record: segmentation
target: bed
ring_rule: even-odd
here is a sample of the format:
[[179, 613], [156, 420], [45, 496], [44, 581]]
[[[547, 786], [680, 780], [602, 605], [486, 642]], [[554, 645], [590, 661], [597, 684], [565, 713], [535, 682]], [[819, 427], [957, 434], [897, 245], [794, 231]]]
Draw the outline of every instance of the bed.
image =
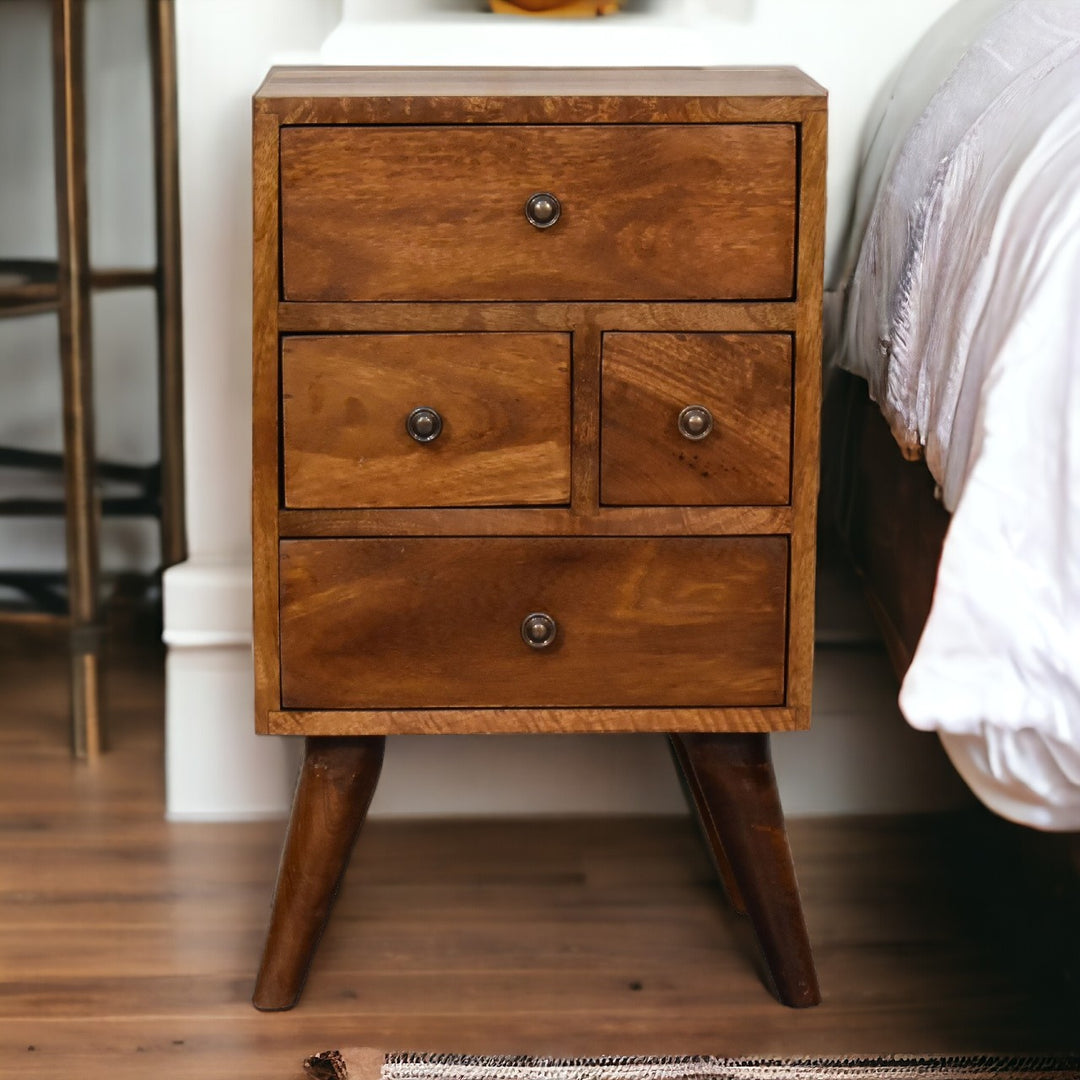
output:
[[955, 767], [982, 802], [1007, 819], [1045, 830], [1080, 831], [1080, 4], [1069, 0], [961, 0], [926, 37], [878, 101], [864, 150], [845, 266], [831, 298], [833, 322], [825, 432], [825, 487], [842, 539], [862, 576], [902, 682], [900, 706], [909, 724], [938, 733]]

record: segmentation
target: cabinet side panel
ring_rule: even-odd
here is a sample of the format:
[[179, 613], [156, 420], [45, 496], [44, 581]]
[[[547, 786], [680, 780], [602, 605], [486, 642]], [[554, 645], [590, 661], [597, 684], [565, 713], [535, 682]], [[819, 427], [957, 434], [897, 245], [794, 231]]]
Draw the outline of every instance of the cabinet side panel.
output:
[[796, 710], [800, 727], [809, 726], [813, 672], [816, 551], [816, 517], [820, 467], [819, 445], [820, 433], [822, 330], [827, 132], [827, 116], [823, 110], [809, 112], [801, 125], [800, 181], [797, 268], [797, 315], [792, 489], [794, 518], [791, 542], [791, 565], [788, 685], [787, 704]]
[[277, 540], [279, 498], [278, 377], [277, 312], [279, 297], [279, 208], [278, 195], [279, 131], [277, 117], [256, 103], [253, 116], [253, 203], [254, 217], [253, 282], [252, 525], [254, 609], [253, 614], [256, 731], [266, 734], [270, 712], [280, 708], [280, 675], [278, 633], [278, 573]]

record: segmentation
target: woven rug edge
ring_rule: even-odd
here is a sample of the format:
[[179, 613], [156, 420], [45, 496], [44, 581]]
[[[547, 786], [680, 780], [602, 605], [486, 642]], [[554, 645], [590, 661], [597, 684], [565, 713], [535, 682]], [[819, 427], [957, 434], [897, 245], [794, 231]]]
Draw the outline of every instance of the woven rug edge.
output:
[[961, 1078], [965, 1080], [1080, 1080], [1080, 1055], [1050, 1056], [1002, 1056], [892, 1055], [825, 1058], [725, 1058], [705, 1056], [665, 1057], [596, 1057], [566, 1058], [499, 1055], [481, 1056], [439, 1053], [389, 1052], [369, 1046], [324, 1051], [304, 1060], [305, 1073], [314, 1080], [433, 1080], [440, 1076], [461, 1080], [504, 1080], [507, 1069], [523, 1080], [531, 1073], [538, 1080], [580, 1080], [588, 1070], [600, 1071], [614, 1080], [687, 1080], [692, 1077], [712, 1080], [828, 1080], [832, 1077], [853, 1080], [866, 1076], [902, 1080], [918, 1077]]

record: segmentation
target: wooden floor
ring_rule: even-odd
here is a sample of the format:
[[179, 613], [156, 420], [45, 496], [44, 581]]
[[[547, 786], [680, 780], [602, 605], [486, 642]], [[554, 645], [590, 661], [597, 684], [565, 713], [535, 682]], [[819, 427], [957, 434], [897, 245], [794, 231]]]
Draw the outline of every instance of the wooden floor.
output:
[[288, 1014], [258, 1014], [248, 1005], [282, 834], [282, 824], [170, 825], [163, 821], [160, 657], [130, 656], [110, 681], [114, 749], [96, 768], [74, 765], [66, 753], [64, 661], [31, 641], [0, 640], [0, 1077], [295, 1079], [304, 1054], [341, 1044], [479, 1052], [771, 1055], [1065, 1051], [1080, 1048], [1077, 964], [1065, 942], [1078, 923], [1061, 887], [1017, 852], [1018, 832], [986, 817], [795, 821], [790, 829], [825, 996], [822, 1007], [797, 1013], [774, 1003], [759, 978], [746, 924], [725, 907], [693, 828], [684, 820], [373, 823], [363, 838], [300, 1007]]

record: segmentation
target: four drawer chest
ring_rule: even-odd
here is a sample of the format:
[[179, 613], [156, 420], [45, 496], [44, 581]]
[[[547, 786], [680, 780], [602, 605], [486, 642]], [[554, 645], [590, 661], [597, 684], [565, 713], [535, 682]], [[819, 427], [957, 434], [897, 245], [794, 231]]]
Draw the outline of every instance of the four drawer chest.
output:
[[779, 999], [791, 1005], [815, 1004], [819, 996], [769, 753], [769, 733], [807, 728], [810, 716], [819, 412], [826, 94], [795, 69], [279, 69], [271, 72], [254, 100], [254, 451], [253, 516], [257, 730], [308, 737], [254, 1001], [263, 1010], [294, 1005], [377, 780], [386, 735], [515, 732], [666, 732], [730, 896], [751, 918]]

